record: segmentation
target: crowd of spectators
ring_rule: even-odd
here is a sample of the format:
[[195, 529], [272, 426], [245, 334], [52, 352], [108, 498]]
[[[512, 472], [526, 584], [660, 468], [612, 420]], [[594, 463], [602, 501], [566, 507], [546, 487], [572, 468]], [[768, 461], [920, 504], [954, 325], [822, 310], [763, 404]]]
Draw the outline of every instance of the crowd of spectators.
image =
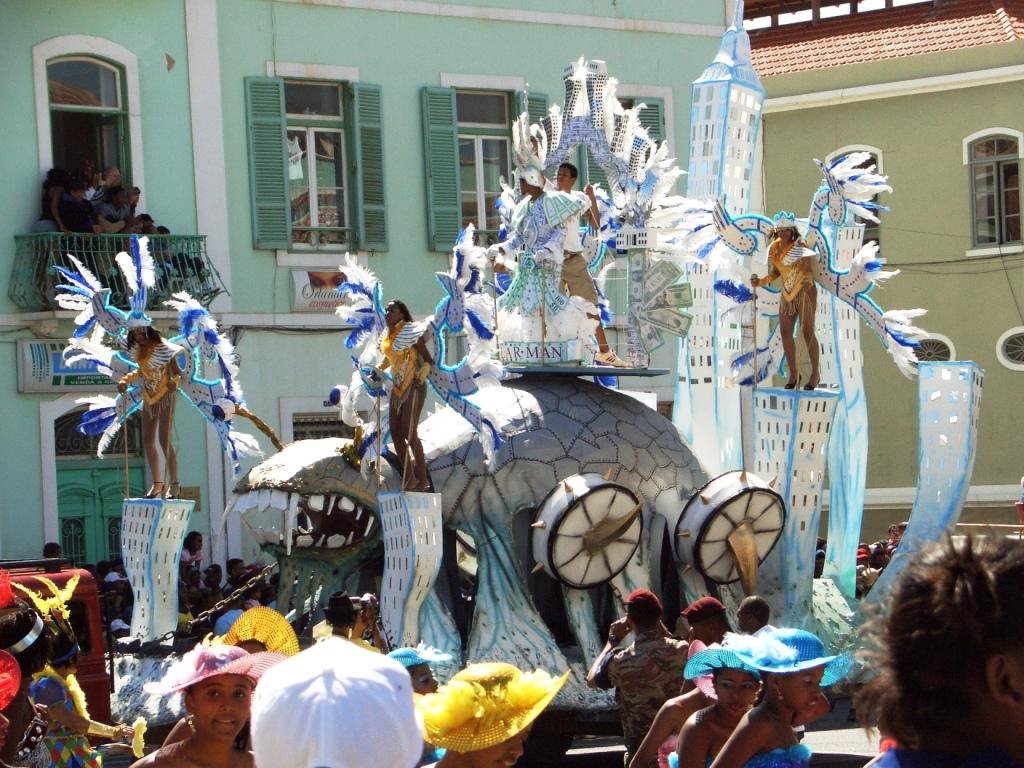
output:
[[87, 168], [69, 172], [60, 168], [53, 168], [47, 173], [42, 185], [40, 216], [32, 229], [36, 232], [51, 232], [95, 234], [113, 234], [117, 233], [154, 235], [170, 233], [166, 227], [158, 227], [150, 215], [137, 210], [141, 194], [140, 187], [124, 185], [120, 170], [111, 165], [98, 174]]

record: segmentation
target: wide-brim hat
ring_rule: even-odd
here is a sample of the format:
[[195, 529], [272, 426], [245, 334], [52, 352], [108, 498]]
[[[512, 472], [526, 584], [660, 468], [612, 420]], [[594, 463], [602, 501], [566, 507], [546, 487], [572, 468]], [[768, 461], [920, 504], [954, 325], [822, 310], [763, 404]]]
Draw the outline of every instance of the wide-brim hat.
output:
[[452, 655], [421, 644], [416, 647], [401, 647], [390, 652], [386, 655], [397, 661], [407, 669], [433, 663], [451, 661]]
[[717, 692], [714, 686], [713, 678], [715, 671], [722, 669], [732, 669], [750, 674], [756, 679], [760, 681], [760, 672], [754, 667], [744, 662], [739, 656], [726, 646], [712, 643], [708, 648], [697, 653], [689, 659], [684, 669], [684, 679], [693, 680], [698, 689], [711, 699], [717, 699]]
[[457, 674], [436, 692], [419, 698], [417, 706], [423, 718], [424, 738], [427, 743], [459, 753], [474, 752], [502, 743], [527, 728], [548, 705], [567, 681], [570, 671], [555, 677], [542, 670], [526, 673], [509, 664], [498, 662], [472, 664]]
[[297, 635], [291, 625], [282, 614], [271, 608], [264, 606], [249, 608], [233, 623], [231, 627], [222, 637], [224, 644], [235, 645], [248, 641], [259, 642], [269, 651], [292, 657], [300, 651]]
[[848, 654], [829, 655], [820, 639], [809, 631], [792, 628], [778, 628], [773, 631], [754, 636], [727, 634], [725, 639], [732, 651], [741, 661], [762, 672], [774, 674], [790, 674], [821, 666], [825, 667], [820, 685], [824, 687], [832, 685], [844, 678], [849, 671], [852, 661]]
[[0, 650], [0, 710], [7, 708], [17, 695], [21, 685], [21, 672], [17, 661], [9, 652]]
[[230, 675], [242, 675], [250, 678], [255, 684], [265, 671], [286, 658], [283, 654], [268, 651], [251, 654], [239, 647], [230, 645], [207, 645], [200, 643], [169, 668], [161, 680], [147, 683], [142, 687], [148, 694], [165, 695], [181, 691], [197, 683], [215, 676]]

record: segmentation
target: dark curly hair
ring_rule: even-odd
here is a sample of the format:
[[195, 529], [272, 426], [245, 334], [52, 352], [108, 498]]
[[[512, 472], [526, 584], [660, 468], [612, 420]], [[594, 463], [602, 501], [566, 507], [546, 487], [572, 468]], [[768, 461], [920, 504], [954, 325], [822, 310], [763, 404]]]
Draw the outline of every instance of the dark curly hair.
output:
[[[38, 615], [30, 605], [16, 597], [7, 607], [0, 609], [0, 648], [9, 649], [27, 636], [35, 627]], [[10, 651], [18, 663], [23, 678], [28, 678], [42, 670], [49, 659], [52, 641], [52, 635], [44, 625], [42, 632], [30, 646], [18, 652]]]
[[[964, 713], [985, 691], [985, 663], [995, 653], [1018, 652], [1024, 644], [1024, 613], [1020, 603], [1024, 590], [1024, 543], [1014, 540], [974, 540], [970, 536], [954, 539], [948, 536], [919, 555], [898, 578], [889, 601], [890, 613], [865, 625], [866, 649], [863, 653], [865, 674], [878, 673], [856, 692], [854, 702], [859, 720], [868, 728], [877, 723], [903, 745], [916, 748], [928, 747], [928, 735], [954, 731], [963, 724]], [[961, 706], [950, 706], [953, 701], [961, 702]]]

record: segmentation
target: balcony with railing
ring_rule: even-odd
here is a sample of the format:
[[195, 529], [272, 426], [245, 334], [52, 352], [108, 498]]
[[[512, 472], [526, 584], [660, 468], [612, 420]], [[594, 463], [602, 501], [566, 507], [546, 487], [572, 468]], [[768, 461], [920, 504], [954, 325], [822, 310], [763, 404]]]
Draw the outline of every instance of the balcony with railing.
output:
[[[74, 270], [69, 256], [73, 255], [111, 290], [111, 304], [121, 307], [128, 307], [128, 292], [122, 275], [115, 261], [117, 253], [128, 250], [128, 238], [122, 234], [66, 234], [53, 232], [15, 236], [15, 258], [8, 291], [9, 297], [19, 309], [26, 311], [52, 311], [60, 309], [55, 300], [57, 285], [62, 282], [56, 266]], [[188, 293], [205, 307], [226, 290], [206, 251], [206, 237], [202, 235], [149, 235], [149, 249], [155, 263], [155, 285], [150, 291], [150, 308], [156, 308], [174, 294], [183, 291]]]

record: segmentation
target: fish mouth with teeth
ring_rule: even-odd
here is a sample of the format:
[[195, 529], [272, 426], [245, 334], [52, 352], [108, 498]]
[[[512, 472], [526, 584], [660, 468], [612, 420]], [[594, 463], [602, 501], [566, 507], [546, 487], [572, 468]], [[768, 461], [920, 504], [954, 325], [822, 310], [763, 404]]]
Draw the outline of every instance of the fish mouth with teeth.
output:
[[[225, 514], [238, 512], [262, 548], [289, 555], [295, 550], [315, 550], [320, 553], [363, 550], [380, 542], [376, 494], [377, 484], [349, 462], [339, 460], [351, 442], [343, 437], [294, 442], [252, 470], [238, 482]], [[395, 472], [386, 463], [382, 468], [381, 485], [386, 488], [393, 484]]]

